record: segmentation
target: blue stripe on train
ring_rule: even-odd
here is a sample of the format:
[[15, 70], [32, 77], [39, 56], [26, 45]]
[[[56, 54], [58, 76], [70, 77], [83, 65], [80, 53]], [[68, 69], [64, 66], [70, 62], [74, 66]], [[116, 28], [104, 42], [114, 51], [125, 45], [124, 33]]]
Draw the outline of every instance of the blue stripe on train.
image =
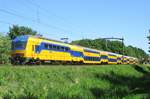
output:
[[104, 55], [102, 55], [99, 57], [94, 57], [84, 56], [82, 52], [78, 51], [69, 50], [71, 49], [69, 47], [56, 44], [54, 44], [42, 42], [39, 46], [36, 46], [35, 50], [36, 48], [35, 52], [38, 53], [39, 53], [43, 50], [55, 51], [62, 52], [67, 52], [71, 54], [72, 56], [77, 57], [82, 57], [85, 59], [83, 60], [90, 61], [100, 61], [102, 59], [107, 59], [111, 62], [117, 62], [117, 60], [115, 59], [108, 59], [108, 56]]
[[37, 53], [39, 53], [43, 50], [55, 51], [64, 52], [69, 52], [70, 48], [68, 47], [56, 44], [54, 44], [42, 42], [40, 45], [36, 46], [35, 51]]
[[111, 62], [117, 62], [117, 59], [109, 58], [108, 61]]
[[83, 57], [84, 56], [82, 52], [76, 51], [74, 51], [70, 50], [70, 54], [75, 57]]
[[70, 48], [69, 47], [56, 44], [54, 44], [42, 42], [38, 47], [37, 45], [35, 52], [38, 53], [39, 53], [43, 50], [55, 51], [60, 52], [67, 52], [71, 54], [72, 56], [77, 57], [83, 57], [83, 53], [82, 52], [70, 50]]
[[84, 60], [89, 61], [100, 61], [100, 57], [94, 57], [84, 56]]

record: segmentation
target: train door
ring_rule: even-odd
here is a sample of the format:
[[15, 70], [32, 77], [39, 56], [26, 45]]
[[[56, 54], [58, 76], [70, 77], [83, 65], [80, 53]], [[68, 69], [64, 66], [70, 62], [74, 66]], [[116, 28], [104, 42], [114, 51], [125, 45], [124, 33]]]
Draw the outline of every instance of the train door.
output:
[[32, 51], [31, 54], [32, 52], [32, 57], [35, 58], [35, 45], [32, 45]]
[[37, 60], [38, 59], [40, 59], [40, 45], [35, 45], [35, 51]]
[[38, 45], [32, 45], [32, 49], [33, 47], [32, 51], [32, 55], [35, 59], [39, 58], [40, 48], [40, 46]]

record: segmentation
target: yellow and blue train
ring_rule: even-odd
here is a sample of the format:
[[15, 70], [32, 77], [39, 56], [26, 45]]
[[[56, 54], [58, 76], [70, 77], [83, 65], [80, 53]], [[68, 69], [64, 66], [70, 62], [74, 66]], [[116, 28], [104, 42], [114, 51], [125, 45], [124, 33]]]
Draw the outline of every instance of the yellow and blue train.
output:
[[24, 36], [19, 36], [15, 38], [12, 42], [11, 62], [13, 64], [40, 64], [44, 63], [57, 64], [136, 64], [138, 61], [138, 59], [133, 57], [125, 56], [118, 54], [105, 51], [102, 51], [94, 49], [84, 47], [76, 45], [69, 44], [54, 40], [44, 38], [36, 36], [22, 35]]

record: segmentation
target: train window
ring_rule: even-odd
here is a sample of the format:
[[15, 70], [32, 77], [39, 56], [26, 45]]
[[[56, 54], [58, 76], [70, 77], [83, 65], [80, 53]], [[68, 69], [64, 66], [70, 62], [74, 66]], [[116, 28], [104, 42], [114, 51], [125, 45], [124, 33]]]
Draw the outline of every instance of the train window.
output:
[[103, 59], [107, 59], [107, 56], [105, 55], [101, 55], [102, 60]]
[[19, 41], [15, 42], [12, 42], [12, 49], [14, 50], [18, 49], [21, 50], [25, 49], [26, 45], [26, 42], [24, 41]]
[[50, 43], [49, 48], [50, 49], [52, 49], [52, 45]]
[[87, 59], [87, 57], [83, 57], [85, 58], [86, 61]]
[[86, 52], [87, 52], [99, 54], [99, 52], [93, 50], [85, 49], [83, 50]]
[[69, 48], [67, 47], [65, 47], [65, 51], [69, 51]]
[[56, 50], [57, 47], [54, 45], [53, 46], [53, 50]]
[[63, 51], [64, 51], [64, 47], [60, 47], [60, 50]]
[[45, 44], [44, 46], [47, 50], [48, 48], [48, 44]]
[[89, 60], [89, 57], [87, 57], [87, 60]]
[[90, 57], [87, 57], [87, 60], [90, 60]]
[[56, 46], [56, 49], [59, 50], [60, 50], [60, 46]]

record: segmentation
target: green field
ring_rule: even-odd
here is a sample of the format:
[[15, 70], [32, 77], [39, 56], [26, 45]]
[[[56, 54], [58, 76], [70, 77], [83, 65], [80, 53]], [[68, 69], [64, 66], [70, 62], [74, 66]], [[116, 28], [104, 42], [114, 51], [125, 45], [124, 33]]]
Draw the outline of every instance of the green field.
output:
[[11, 99], [15, 98], [26, 99], [46, 99], [44, 98], [51, 99], [88, 99], [111, 98], [115, 99], [122, 98], [131, 99], [135, 98], [137, 99], [146, 98], [150, 98], [150, 67], [148, 66], [130, 65], [106, 65], [100, 66], [96, 65], [88, 66], [78, 66], [74, 65], [76, 66], [0, 66], [0, 98]]

